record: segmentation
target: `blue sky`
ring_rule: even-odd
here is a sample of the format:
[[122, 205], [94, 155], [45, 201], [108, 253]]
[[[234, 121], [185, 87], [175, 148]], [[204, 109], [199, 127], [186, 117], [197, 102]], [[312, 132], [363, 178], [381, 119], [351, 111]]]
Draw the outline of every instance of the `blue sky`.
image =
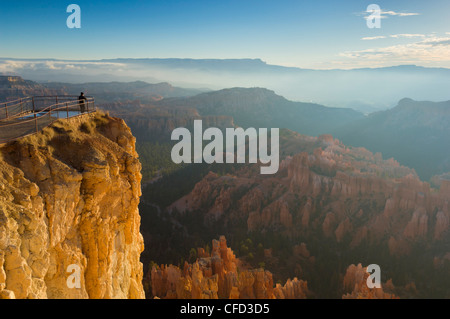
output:
[[[259, 58], [271, 64], [312, 68], [345, 68], [407, 64], [450, 67], [450, 0], [429, 0], [349, 1], [323, 0], [269, 1], [265, 0], [215, 1], [145, 1], [141, 0], [121, 1], [2, 1], [0, 8], [0, 57], [19, 58], [51, 58], [80, 60], [110, 58]], [[369, 29], [364, 18], [367, 5], [377, 3], [383, 11], [380, 29]], [[71, 2], [81, 6], [81, 29], [69, 29], [66, 25], [66, 8]]]

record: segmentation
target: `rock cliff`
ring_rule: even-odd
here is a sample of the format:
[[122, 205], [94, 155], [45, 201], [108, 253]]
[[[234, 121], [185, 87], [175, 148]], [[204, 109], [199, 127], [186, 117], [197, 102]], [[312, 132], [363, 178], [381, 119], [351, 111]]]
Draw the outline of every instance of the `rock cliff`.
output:
[[[38, 134], [19, 139], [1, 147], [0, 172], [0, 298], [145, 298], [142, 284], [143, 268], [139, 260], [143, 248], [143, 240], [139, 231], [140, 221], [138, 206], [140, 193], [141, 167], [135, 148], [135, 139], [123, 120], [98, 113], [92, 116], [56, 122]], [[79, 270], [79, 288], [71, 286], [68, 282], [77, 283], [76, 271]]]

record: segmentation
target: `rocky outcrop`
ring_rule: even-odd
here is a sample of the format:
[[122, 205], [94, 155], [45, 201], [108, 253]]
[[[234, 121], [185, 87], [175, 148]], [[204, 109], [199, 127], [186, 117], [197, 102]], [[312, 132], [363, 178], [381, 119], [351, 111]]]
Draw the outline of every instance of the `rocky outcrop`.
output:
[[[368, 288], [367, 281], [369, 274], [366, 267], [362, 267], [361, 263], [356, 266], [352, 264], [347, 269], [343, 282], [344, 291], [350, 291], [342, 296], [343, 299], [399, 299], [395, 294], [385, 292], [383, 289], [383, 283], [380, 288]], [[388, 286], [388, 289], [393, 289], [392, 281], [388, 281], [384, 286]]]
[[245, 269], [240, 260], [236, 258], [232, 250], [227, 246], [225, 237], [221, 236], [219, 240], [213, 240], [211, 255], [207, 254], [203, 249], [199, 249], [199, 258], [192, 264], [185, 263], [182, 270], [174, 265], [155, 267], [151, 270], [151, 284], [153, 296], [158, 298], [197, 299], [215, 299], [219, 298], [234, 299], [293, 299], [306, 298], [309, 293], [306, 281], [296, 279], [288, 280], [284, 286], [277, 284], [274, 288], [272, 275], [269, 271], [262, 269]]
[[[39, 133], [8, 144], [1, 148], [0, 173], [0, 297], [8, 298], [144, 298], [142, 283], [142, 265], [139, 260], [143, 248], [143, 240], [139, 231], [140, 221], [138, 210], [141, 177], [140, 170], [141, 166], [135, 148], [135, 139], [123, 120], [97, 113], [92, 116], [56, 122]], [[78, 270], [80, 275], [78, 281], [76, 275]]]
[[296, 278], [292, 279], [294, 280], [288, 279], [285, 285], [277, 284], [274, 290], [274, 295], [276, 299], [307, 299], [309, 291], [308, 290], [306, 281], [299, 280]]

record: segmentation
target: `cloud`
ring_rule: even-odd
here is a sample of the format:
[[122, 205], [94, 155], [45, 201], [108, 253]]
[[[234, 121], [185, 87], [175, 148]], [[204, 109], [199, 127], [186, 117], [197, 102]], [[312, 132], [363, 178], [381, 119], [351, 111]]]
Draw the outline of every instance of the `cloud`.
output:
[[450, 45], [450, 37], [433, 37], [423, 41], [423, 43], [427, 44], [428, 45], [435, 46]]
[[[381, 9], [380, 12], [380, 19], [385, 19], [389, 17], [387, 16], [405, 17], [412, 16], [416, 16], [420, 15], [420, 13], [410, 12], [398, 12], [390, 10], [385, 10]], [[365, 20], [373, 18], [372, 17], [373, 11], [366, 11], [362, 12], [356, 13], [356, 15], [363, 16]]]
[[[405, 63], [420, 64], [429, 64], [444, 63], [448, 64], [450, 61], [450, 37], [448, 36], [439, 37], [433, 34], [428, 36], [420, 35], [421, 39], [411, 43], [393, 45], [384, 47], [370, 48], [364, 50], [348, 51], [339, 54], [339, 56], [344, 58], [349, 59], [355, 63], [372, 63], [390, 65]], [[410, 35], [406, 36], [404, 35], [395, 35], [395, 37], [391, 36], [393, 38], [399, 38], [403, 37], [410, 38], [419, 37], [419, 35]]]
[[105, 69], [107, 70], [116, 68], [121, 67], [126, 67], [126, 64], [122, 63], [109, 62], [97, 61], [81, 61], [49, 60], [36, 61], [26, 60], [0, 59], [0, 72], [9, 73], [15, 72], [19, 72], [25, 69], [30, 70], [50, 70], [54, 71], [67, 70], [82, 70], [88, 68], [95, 68], [99, 70]]
[[390, 35], [391, 38], [408, 38], [421, 37], [425, 37], [425, 35], [421, 34], [397, 34], [393, 35]]
[[394, 38], [406, 38], [423, 37], [421, 38], [426, 37], [425, 35], [421, 34], [393, 34], [395, 35], [383, 36], [364, 37], [363, 36], [362, 40], [375, 40], [389, 38], [387, 37]]
[[48, 61], [47, 60], [44, 64], [46, 65], [44, 66], [51, 70], [61, 70], [62, 68], [61, 66], [57, 66], [57, 63], [52, 62]]
[[365, 37], [361, 39], [363, 40], [372, 40], [383, 39], [387, 37], [385, 36], [376, 36], [372, 37]]
[[3, 60], [1, 61], [0, 62], [0, 71], [4, 73], [11, 73], [24, 68], [28, 68], [33, 70], [36, 69], [36, 63], [35, 63], [28, 61], [5, 60]]
[[414, 16], [421, 15], [418, 13], [407, 13], [401, 12], [389, 11], [385, 11], [381, 10], [381, 16], [385, 15], [396, 16], [403, 17], [410, 16]]

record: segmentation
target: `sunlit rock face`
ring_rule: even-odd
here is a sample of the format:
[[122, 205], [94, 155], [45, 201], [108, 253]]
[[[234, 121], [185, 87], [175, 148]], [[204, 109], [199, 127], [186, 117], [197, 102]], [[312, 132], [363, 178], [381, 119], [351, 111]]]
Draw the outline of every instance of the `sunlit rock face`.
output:
[[[140, 194], [141, 166], [135, 148], [135, 139], [123, 120], [98, 113], [81, 119], [58, 121], [38, 134], [23, 138], [2, 147], [0, 165], [0, 298], [145, 298], [142, 283], [143, 269], [139, 259], [144, 248], [142, 236], [139, 231], [140, 219], [138, 208]], [[75, 283], [73, 266], [80, 270], [79, 288], [68, 283]]]
[[393, 285], [392, 280], [388, 280], [385, 284], [380, 283], [380, 288], [368, 288], [367, 282], [369, 275], [366, 267], [363, 267], [360, 263], [356, 266], [353, 264], [348, 267], [345, 275], [343, 281], [343, 288], [347, 293], [342, 296], [343, 299], [398, 299], [398, 297], [394, 294], [386, 292], [385, 290], [391, 291], [395, 288]]
[[219, 240], [213, 240], [211, 254], [206, 253], [203, 248], [198, 249], [198, 259], [192, 264], [185, 262], [183, 269], [172, 265], [166, 265], [156, 266], [151, 269], [150, 277], [153, 296], [158, 298], [173, 299], [216, 299], [220, 298], [231, 299], [306, 299], [309, 293], [306, 281], [295, 279], [288, 279], [285, 285], [278, 284], [274, 285], [271, 272], [263, 269], [250, 269], [239, 260], [228, 246], [225, 237], [221, 236]]

